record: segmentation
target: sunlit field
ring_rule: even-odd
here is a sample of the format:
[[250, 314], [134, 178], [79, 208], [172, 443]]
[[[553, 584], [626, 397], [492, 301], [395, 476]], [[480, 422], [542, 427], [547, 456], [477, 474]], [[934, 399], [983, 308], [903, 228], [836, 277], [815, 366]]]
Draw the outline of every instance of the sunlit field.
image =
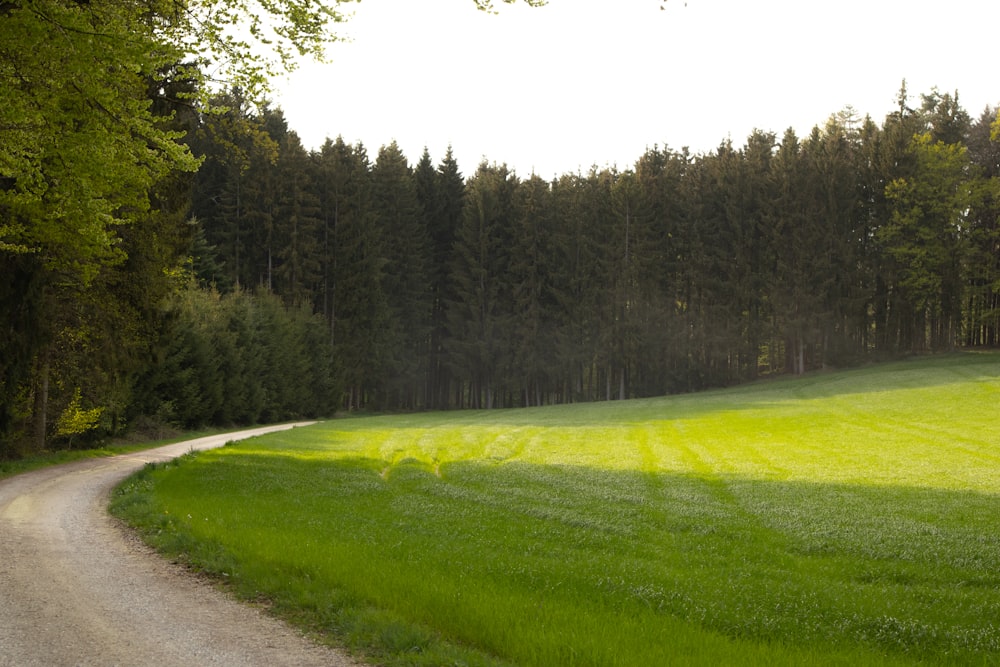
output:
[[758, 383], [730, 390], [646, 400], [527, 409], [346, 418], [242, 442], [143, 471], [115, 493], [114, 510], [142, 527], [159, 548], [227, 581], [239, 595], [269, 604], [275, 612], [382, 665], [1000, 664], [1000, 354], [962, 354]]

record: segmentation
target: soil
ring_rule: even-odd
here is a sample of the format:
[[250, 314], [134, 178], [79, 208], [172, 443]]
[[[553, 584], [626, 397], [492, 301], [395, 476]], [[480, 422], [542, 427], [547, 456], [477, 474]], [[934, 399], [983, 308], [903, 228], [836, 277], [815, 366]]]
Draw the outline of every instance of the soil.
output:
[[114, 485], [147, 462], [168, 460], [192, 450], [220, 446], [230, 441], [292, 426], [282, 425], [214, 436], [111, 458], [91, 459], [31, 472], [0, 481], [0, 666], [125, 666], [188, 667], [204, 665], [241, 666], [359, 666], [343, 652], [313, 643], [296, 631], [257, 608], [239, 602], [205, 580], [157, 555], [106, 512], [109, 494]]

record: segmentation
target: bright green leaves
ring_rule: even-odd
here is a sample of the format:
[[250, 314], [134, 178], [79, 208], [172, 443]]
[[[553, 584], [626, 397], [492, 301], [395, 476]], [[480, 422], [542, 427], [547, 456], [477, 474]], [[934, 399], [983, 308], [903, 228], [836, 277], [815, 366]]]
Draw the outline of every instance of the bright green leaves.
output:
[[[969, 178], [970, 164], [966, 148], [961, 144], [948, 144], [933, 140], [928, 133], [915, 136], [909, 148], [915, 165], [913, 175], [898, 178], [887, 184], [886, 195], [892, 205], [891, 219], [879, 229], [878, 236], [893, 264], [899, 287], [905, 291], [911, 304], [920, 312], [925, 312], [933, 321], [948, 322], [947, 327], [953, 327], [960, 316], [963, 260], [968, 250], [968, 227], [966, 216], [974, 201], [976, 189], [975, 180]], [[953, 338], [953, 331], [933, 332], [943, 337], [940, 343]]]
[[346, 17], [336, 9], [342, 4], [354, 0], [340, 0], [326, 4], [313, 0], [192, 0], [164, 35], [169, 42], [182, 49], [189, 57], [212, 66], [229, 85], [241, 88], [256, 100], [267, 88], [269, 78], [295, 68], [297, 58], [307, 56], [322, 59], [325, 45], [337, 39], [332, 27], [344, 21]]
[[[474, 0], [476, 5], [479, 10], [495, 14], [497, 13], [493, 0]], [[523, 0], [528, 5], [534, 7], [539, 7], [547, 4], [547, 0]], [[501, 0], [506, 4], [515, 4], [518, 0]]]
[[101, 416], [105, 409], [101, 407], [86, 409], [81, 408], [81, 390], [77, 388], [72, 399], [59, 418], [57, 424], [57, 436], [70, 438], [74, 436], [84, 434], [96, 428], [99, 424]]
[[323, 45], [334, 38], [329, 27], [343, 20], [342, 14], [314, 0], [215, 0], [184, 3], [162, 0], [138, 4], [60, 0], [25, 0], [4, 11], [0, 44], [0, 173], [0, 252], [37, 253], [43, 257], [46, 268], [73, 282], [88, 284], [104, 265], [121, 261], [116, 225], [136, 221], [149, 211], [148, 191], [171, 172], [196, 170], [198, 162], [179, 141], [184, 134], [166, 128], [171, 117], [154, 114], [150, 97], [164, 93], [164, 74], [192, 79], [193, 85], [180, 96], [190, 101], [211, 94], [198, 67], [212, 64], [212, 77], [220, 76], [255, 99], [266, 89], [268, 76], [292, 68], [297, 55], [321, 55]]
[[0, 42], [0, 94], [0, 174], [10, 180], [12, 186], [0, 192], [0, 250], [41, 255], [46, 268], [73, 282], [90, 283], [102, 265], [122, 260], [115, 226], [133, 221], [148, 212], [148, 189], [171, 170], [193, 170], [198, 163], [176, 140], [179, 135], [166, 129], [150, 112], [146, 81], [180, 55], [132, 27], [143, 22], [137, 8], [59, 2], [55, 0], [28, 0], [4, 18], [5, 39]]

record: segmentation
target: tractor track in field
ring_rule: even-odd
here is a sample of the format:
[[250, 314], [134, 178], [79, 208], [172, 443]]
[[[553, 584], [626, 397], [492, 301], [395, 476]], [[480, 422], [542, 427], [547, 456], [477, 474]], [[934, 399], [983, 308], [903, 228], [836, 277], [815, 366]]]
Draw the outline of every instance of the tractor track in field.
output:
[[242, 603], [179, 566], [160, 557], [106, 512], [112, 486], [148, 462], [169, 460], [195, 449], [208, 449], [228, 442], [294, 426], [281, 425], [207, 437], [131, 454], [80, 461], [26, 473], [0, 481], [0, 666], [125, 666], [188, 667], [205, 665], [281, 667], [318, 665], [341, 667], [360, 664], [336, 650], [315, 644], [290, 627], [257, 608]]

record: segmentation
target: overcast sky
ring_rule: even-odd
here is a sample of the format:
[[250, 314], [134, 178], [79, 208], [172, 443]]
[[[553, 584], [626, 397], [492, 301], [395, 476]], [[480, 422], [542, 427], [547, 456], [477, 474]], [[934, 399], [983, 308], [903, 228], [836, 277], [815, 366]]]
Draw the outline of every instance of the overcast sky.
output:
[[463, 174], [471, 175], [483, 158], [510, 166], [522, 177], [535, 173], [545, 177], [610, 165], [628, 169], [648, 146], [689, 147], [694, 153], [709, 152], [728, 136], [740, 147], [754, 127], [781, 134], [791, 126], [802, 136], [848, 105], [880, 122], [891, 109], [904, 77], [914, 101], [935, 86], [943, 92], [958, 91], [961, 104], [974, 117], [1000, 101], [1000, 60], [996, 48], [1000, 4], [994, 0], [841, 0], [821, 3], [798, 0], [686, 0], [617, 0], [552, 0], [540, 9], [498, 3], [499, 16], [476, 11], [472, 0], [367, 0], [345, 7], [355, 14], [340, 30], [352, 40], [329, 47], [329, 64], [305, 64], [287, 80], [279, 81], [273, 99], [308, 148], [318, 148], [326, 137], [364, 142], [373, 161], [379, 147], [395, 139], [413, 164], [427, 146], [436, 165], [451, 144]]

